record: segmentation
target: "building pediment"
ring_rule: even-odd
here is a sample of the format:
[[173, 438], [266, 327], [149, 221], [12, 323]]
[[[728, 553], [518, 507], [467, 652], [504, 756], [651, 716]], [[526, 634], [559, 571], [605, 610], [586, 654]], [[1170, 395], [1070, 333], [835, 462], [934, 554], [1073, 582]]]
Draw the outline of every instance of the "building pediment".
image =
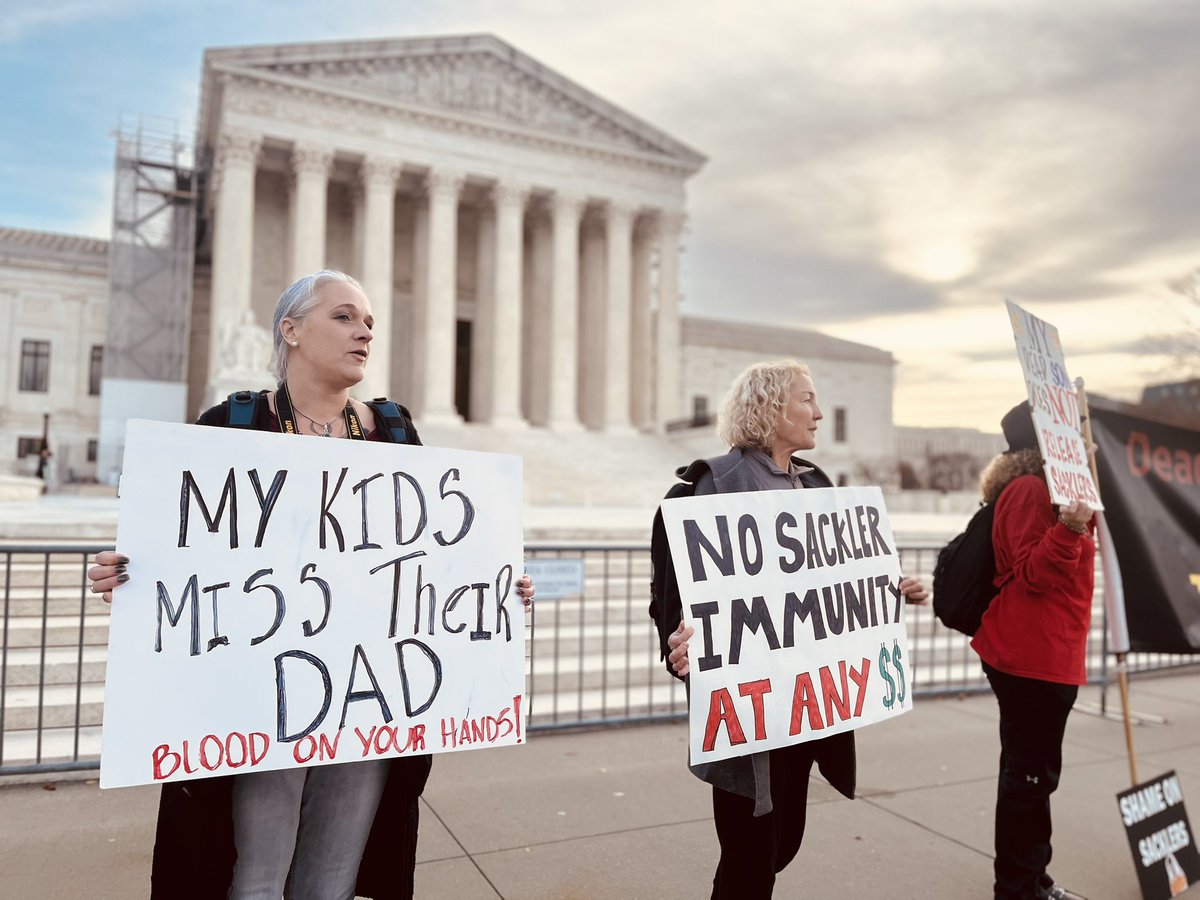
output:
[[441, 113], [460, 119], [466, 117], [492, 127], [507, 127], [636, 154], [658, 156], [693, 172], [706, 161], [702, 155], [659, 130], [551, 70], [490, 34], [449, 38], [424, 38], [281, 45], [210, 50], [206, 54], [206, 69], [265, 78], [314, 90], [354, 96], [435, 115]]

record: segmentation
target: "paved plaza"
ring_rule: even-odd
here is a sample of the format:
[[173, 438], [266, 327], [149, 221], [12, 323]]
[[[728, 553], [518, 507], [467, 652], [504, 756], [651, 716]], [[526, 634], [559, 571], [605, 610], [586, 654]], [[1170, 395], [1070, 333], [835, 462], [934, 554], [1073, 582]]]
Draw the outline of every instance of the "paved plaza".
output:
[[[569, 733], [535, 733], [527, 746], [439, 756], [423, 804], [416, 884], [419, 898], [588, 898], [614, 900], [708, 897], [716, 850], [707, 789], [684, 768], [686, 728], [680, 723]], [[797, 860], [782, 874], [775, 895], [781, 898], [989, 898], [990, 894], [992, 817], [998, 747], [996, 705], [989, 694], [919, 701], [913, 713], [859, 732], [859, 799], [846, 802], [817, 777], [812, 789], [807, 837]], [[147, 895], [156, 795], [153, 787], [101, 791], [92, 779], [0, 785], [0, 895], [13, 898], [127, 900]], [[1055, 878], [1093, 900], [1137, 900], [1141, 895], [1114, 796], [1130, 784], [1121, 722], [1082, 711], [1099, 701], [1099, 689], [1086, 687], [1068, 724], [1063, 781], [1054, 799]], [[1145, 720], [1133, 730], [1141, 780], [1177, 769], [1196, 824], [1200, 802], [1200, 669], [1180, 674], [1139, 678], [1132, 684], [1132, 709]], [[1108, 693], [1110, 711], [1119, 707], [1115, 689]]]

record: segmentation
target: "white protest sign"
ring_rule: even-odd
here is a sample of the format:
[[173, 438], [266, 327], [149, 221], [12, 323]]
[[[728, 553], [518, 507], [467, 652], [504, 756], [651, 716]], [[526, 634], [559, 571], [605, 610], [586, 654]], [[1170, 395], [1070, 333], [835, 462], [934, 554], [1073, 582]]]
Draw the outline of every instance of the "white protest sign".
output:
[[519, 457], [445, 449], [313, 438], [132, 420], [128, 427], [119, 507], [118, 548], [129, 557], [130, 581], [117, 590], [112, 610], [102, 737], [101, 786], [108, 787], [520, 743], [524, 737], [524, 611], [515, 590], [522, 559], [522, 471]]
[[690, 679], [690, 763], [708, 762], [822, 738], [895, 716], [912, 709], [912, 689], [899, 562], [881, 491], [877, 486], [719, 494], [664, 500], [662, 509], [686, 623], [696, 629], [689, 643]]
[[1092, 477], [1086, 445], [1080, 431], [1080, 414], [1076, 390], [1068, 375], [1063, 352], [1057, 329], [1010, 301], [1006, 301], [1018, 355], [1024, 376], [1039, 446], [1045, 463], [1045, 475], [1053, 503], [1065, 505], [1078, 498], [1096, 511], [1104, 508]]

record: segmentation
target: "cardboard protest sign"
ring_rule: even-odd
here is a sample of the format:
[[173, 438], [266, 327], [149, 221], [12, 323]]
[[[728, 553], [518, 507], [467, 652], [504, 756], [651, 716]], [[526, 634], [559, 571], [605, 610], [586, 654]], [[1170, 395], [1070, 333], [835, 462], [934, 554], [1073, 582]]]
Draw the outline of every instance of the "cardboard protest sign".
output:
[[912, 709], [911, 677], [898, 556], [879, 487], [846, 488], [720, 494], [664, 500], [662, 509], [686, 624], [695, 628], [690, 644], [690, 760], [695, 765], [834, 735], [895, 716]]
[[111, 619], [102, 741], [101, 785], [107, 787], [520, 743], [524, 734], [524, 612], [514, 586], [522, 571], [522, 465], [518, 457], [383, 443], [322, 440], [251, 431], [132, 421], [128, 428], [119, 506], [118, 548], [129, 557], [130, 581], [117, 591]]
[[1091, 473], [1086, 445], [1080, 430], [1081, 420], [1076, 390], [1068, 375], [1057, 329], [1010, 301], [1005, 300], [1025, 381], [1052, 502], [1063, 506], [1078, 498], [1097, 511], [1104, 508]]
[[1182, 789], [1175, 771], [1170, 771], [1150, 781], [1139, 784], [1116, 795], [1145, 900], [1167, 900], [1187, 891], [1190, 885], [1200, 882], [1200, 858], [1184, 806]]

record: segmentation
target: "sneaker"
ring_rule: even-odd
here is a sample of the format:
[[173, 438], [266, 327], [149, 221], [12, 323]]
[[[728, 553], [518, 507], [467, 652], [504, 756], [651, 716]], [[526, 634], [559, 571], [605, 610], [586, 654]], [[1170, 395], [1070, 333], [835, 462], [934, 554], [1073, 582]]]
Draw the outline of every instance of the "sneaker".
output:
[[1048, 892], [1045, 896], [1051, 900], [1088, 900], [1082, 895], [1078, 894], [1053, 883], [1049, 888]]

